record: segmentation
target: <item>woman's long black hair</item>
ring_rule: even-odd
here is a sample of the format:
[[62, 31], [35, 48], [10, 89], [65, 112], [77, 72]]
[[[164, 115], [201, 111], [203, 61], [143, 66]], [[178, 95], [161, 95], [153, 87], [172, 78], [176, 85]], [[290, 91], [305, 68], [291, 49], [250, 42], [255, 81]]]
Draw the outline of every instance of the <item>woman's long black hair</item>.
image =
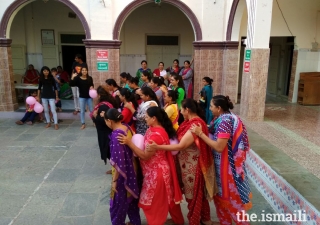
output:
[[178, 87], [184, 88], [182, 89], [185, 90], [185, 88], [184, 83], [182, 77], [182, 76], [175, 73], [171, 73], [171, 77], [177, 81], [178, 81]]
[[171, 97], [173, 103], [176, 103], [177, 98], [178, 100], [179, 92], [176, 90], [169, 90], [167, 93], [168, 96]]
[[139, 106], [136, 100], [135, 96], [136, 95], [129, 90], [130, 89], [124, 88], [120, 90], [120, 94], [126, 99], [126, 101], [130, 102], [134, 105], [135, 109], [138, 109]]
[[165, 85], [163, 77], [153, 77], [151, 80], [155, 85], [156, 83], [158, 87], [162, 87], [160, 86]]
[[188, 98], [184, 100], [183, 99], [181, 106], [181, 107], [185, 109], [189, 109], [192, 113], [196, 113], [203, 121], [206, 121], [205, 115], [203, 110], [201, 106], [193, 99], [189, 98]]
[[52, 76], [51, 71], [49, 68], [50, 67], [44, 66], [41, 68], [40, 75], [40, 81], [43, 82], [46, 80], [44, 77], [43, 71], [45, 70], [49, 71], [48, 78], [52, 78], [51, 77], [53, 78], [53, 74]]
[[140, 89], [142, 90], [141, 91], [143, 95], [151, 97], [150, 98], [150, 99], [156, 102], [159, 107], [160, 105], [159, 101], [154, 91], [149, 87], [144, 87]]
[[174, 128], [173, 127], [172, 122], [169, 118], [167, 114], [162, 108], [158, 107], [151, 107], [147, 109], [147, 113], [149, 117], [156, 117], [158, 121], [165, 130], [167, 133], [170, 139], [172, 139], [176, 137], [176, 132]]
[[110, 103], [114, 108], [118, 108], [117, 102], [116, 101], [114, 97], [107, 91], [106, 90], [103, 86], [100, 86], [97, 88], [97, 92], [99, 96], [100, 94], [99, 102], [103, 102], [105, 101]]
[[117, 89], [119, 90], [122, 88], [119, 86], [118, 85], [114, 79], [108, 79], [104, 82], [107, 82], [105, 83], [111, 86], [119, 88]]

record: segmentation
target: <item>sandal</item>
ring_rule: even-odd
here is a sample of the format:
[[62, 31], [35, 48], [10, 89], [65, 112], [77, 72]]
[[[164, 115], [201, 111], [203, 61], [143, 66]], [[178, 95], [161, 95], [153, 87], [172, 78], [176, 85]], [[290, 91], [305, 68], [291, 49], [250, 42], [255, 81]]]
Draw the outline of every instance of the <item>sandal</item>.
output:
[[59, 128], [58, 124], [55, 124], [54, 126], [55, 130], [58, 130]]
[[77, 115], [79, 111], [75, 110], [73, 113], [73, 115]]
[[107, 173], [105, 174], [109, 174], [107, 175], [112, 174], [112, 170], [109, 170], [105, 172]]
[[23, 122], [19, 120], [19, 121], [14, 122], [18, 125], [23, 125], [24, 123]]
[[85, 129], [86, 125], [84, 124], [83, 123], [80, 129], [82, 130]]
[[49, 122], [50, 123], [46, 123], [48, 124], [44, 127], [47, 128], [51, 127], [51, 123]]

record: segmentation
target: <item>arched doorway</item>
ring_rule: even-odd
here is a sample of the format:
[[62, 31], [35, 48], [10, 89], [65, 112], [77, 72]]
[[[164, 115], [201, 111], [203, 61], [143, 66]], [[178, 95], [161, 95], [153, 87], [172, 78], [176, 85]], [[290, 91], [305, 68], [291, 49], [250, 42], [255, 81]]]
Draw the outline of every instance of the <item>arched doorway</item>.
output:
[[[202, 39], [202, 32], [200, 24], [197, 18], [190, 8], [184, 3], [180, 1], [170, 0], [163, 0], [163, 3], [169, 4], [174, 6], [181, 10], [186, 16], [189, 20], [194, 30], [195, 36], [195, 41], [201, 41]], [[125, 7], [123, 11], [121, 12], [116, 21], [113, 31], [113, 39], [115, 40], [119, 40], [121, 28], [123, 24], [126, 19], [133, 11], [139, 7], [144, 5], [150, 3], [150, 0], [136, 0], [131, 3]]]
[[38, 71], [45, 65], [51, 68], [60, 65], [64, 67], [70, 73], [75, 54], [80, 53], [85, 57], [86, 53], [85, 47], [82, 40], [91, 37], [89, 26], [84, 16], [74, 4], [68, 0], [48, 1], [49, 2], [38, 1], [16, 0], [6, 10], [1, 20], [0, 27], [0, 38], [2, 51], [7, 53], [2, 55], [9, 66], [0, 69], [7, 71], [0, 78], [6, 82], [5, 89], [12, 95], [4, 102], [0, 102], [0, 105], [4, 105], [3, 111], [11, 111], [17, 108], [16, 88], [21, 82], [21, 78], [24, 74], [29, 64], [33, 64]]
[[[191, 61], [194, 55], [193, 42], [202, 41], [202, 33], [200, 25], [195, 15], [189, 7], [184, 3], [180, 1], [176, 1], [168, 0], [162, 1], [160, 5], [148, 0], [136, 0], [125, 7], [116, 20], [113, 32], [113, 36], [114, 40], [121, 40], [122, 42], [120, 49], [120, 70], [128, 72], [133, 76], [140, 67], [140, 62], [146, 59], [148, 62], [148, 66], [152, 71], [157, 68], [159, 62], [164, 62], [166, 68], [172, 65], [172, 61], [177, 58], [180, 62], [181, 67], [186, 59]], [[194, 93], [198, 93], [200, 80], [199, 75], [195, 74], [194, 79], [195, 86]], [[195, 60], [194, 67], [200, 62]]]

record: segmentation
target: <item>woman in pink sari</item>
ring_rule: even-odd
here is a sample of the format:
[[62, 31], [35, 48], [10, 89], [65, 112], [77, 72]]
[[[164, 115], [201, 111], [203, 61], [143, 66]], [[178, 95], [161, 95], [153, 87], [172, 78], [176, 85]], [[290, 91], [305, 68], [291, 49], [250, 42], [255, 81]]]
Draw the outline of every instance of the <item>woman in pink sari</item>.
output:
[[[144, 177], [139, 202], [139, 207], [143, 209], [147, 220], [148, 225], [159, 225], [165, 223], [169, 211], [174, 224], [184, 224], [184, 220], [179, 203], [182, 201], [182, 194], [179, 185], [173, 157], [171, 153], [166, 151], [158, 150], [151, 152], [141, 150], [129, 139], [125, 136], [120, 134], [118, 137], [119, 142], [128, 146], [140, 159], [142, 171]], [[172, 126], [172, 123], [164, 110], [158, 107], [150, 107], [147, 111], [145, 119], [149, 127], [145, 135], [144, 145], [147, 146], [150, 142], [154, 142], [160, 145], [165, 144], [170, 145], [169, 138], [174, 138], [176, 134]]]
[[189, 98], [193, 98], [193, 69], [190, 67], [191, 65], [190, 61], [186, 60], [184, 63], [184, 68], [180, 71], [179, 75], [181, 75], [184, 83], [184, 85], [186, 92], [186, 97]]

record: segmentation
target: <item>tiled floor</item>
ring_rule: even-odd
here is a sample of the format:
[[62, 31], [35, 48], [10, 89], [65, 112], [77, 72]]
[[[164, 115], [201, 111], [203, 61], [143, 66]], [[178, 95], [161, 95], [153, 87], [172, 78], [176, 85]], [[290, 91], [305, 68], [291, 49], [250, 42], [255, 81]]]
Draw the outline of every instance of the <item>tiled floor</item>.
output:
[[[320, 211], [320, 106], [304, 106], [288, 103], [282, 99], [279, 101], [278, 99], [268, 98], [266, 103], [265, 118], [264, 122], [252, 122], [244, 121], [248, 129], [251, 148], [281, 176], [284, 178], [308, 200], [312, 204]], [[15, 161], [16, 153], [25, 151], [25, 146], [31, 145], [33, 140], [37, 140], [41, 141], [36, 145], [54, 145], [54, 143], [44, 141], [45, 135], [53, 135], [52, 138], [58, 139], [64, 143], [70, 149], [69, 153], [75, 153], [76, 148], [81, 152], [88, 156], [88, 148], [95, 149], [97, 146], [88, 141], [86, 135], [94, 135], [95, 131], [91, 128], [87, 129], [84, 136], [78, 131], [79, 121], [65, 120], [62, 124], [62, 129], [58, 131], [61, 135], [67, 132], [69, 136], [65, 139], [59, 136], [55, 137], [55, 132], [44, 132], [36, 136], [31, 134], [38, 134], [42, 125], [37, 125], [31, 128], [24, 127], [22, 129], [15, 127], [14, 120], [2, 121], [0, 124], [0, 130], [1, 146], [2, 154], [8, 154], [3, 156], [8, 157], [8, 161], [0, 161], [0, 167], [5, 163], [9, 163], [14, 168], [8, 169], [0, 170], [0, 176], [9, 181], [13, 176], [15, 180], [19, 178], [19, 182], [26, 181], [21, 197], [22, 201], [26, 201], [27, 195], [32, 189], [32, 185], [39, 182], [40, 177], [32, 177], [22, 178], [23, 168], [28, 168], [29, 163], [28, 160], [20, 160], [21, 155], [16, 158], [20, 159]], [[70, 169], [68, 175], [73, 182], [77, 182], [77, 177], [81, 172], [79, 165], [70, 158], [62, 158], [60, 167]], [[272, 211], [272, 209], [256, 189], [253, 188], [253, 199], [254, 207], [250, 212], [260, 214], [262, 209]], [[64, 217], [59, 216], [58, 212], [52, 211], [52, 213], [58, 213], [52, 224], [61, 224]], [[63, 109], [73, 110], [73, 101], [63, 103]], [[23, 207], [15, 201], [11, 209], [17, 209]], [[0, 195], [4, 194], [7, 189], [0, 184]], [[3, 220], [10, 218], [16, 214], [5, 211], [7, 216]], [[81, 166], [86, 165], [86, 159], [79, 158]], [[31, 159], [37, 155], [25, 155], [26, 159]], [[104, 212], [100, 212], [98, 207], [96, 212], [99, 218]], [[58, 187], [68, 189], [66, 196], [74, 192], [65, 187]], [[35, 169], [35, 173], [44, 165], [40, 164]], [[236, 105], [235, 112], [239, 113], [239, 105]], [[15, 150], [7, 146], [11, 145], [17, 146]], [[14, 141], [11, 137], [16, 135], [19, 135]], [[78, 175], [73, 177], [71, 169]], [[90, 157], [90, 162], [96, 164]], [[102, 170], [99, 165], [96, 170]], [[20, 190], [18, 185], [14, 190]], [[79, 145], [84, 144], [83, 150]], [[92, 224], [100, 224], [98, 221]], [[72, 139], [71, 134], [76, 136]], [[49, 157], [59, 157], [60, 155], [54, 156]], [[213, 209], [213, 218], [215, 218]], [[79, 184], [83, 181], [79, 180]]]
[[[38, 123], [32, 126], [15, 124], [15, 119], [0, 119], [0, 221], [0, 225], [23, 225], [27, 224], [38, 225], [60, 225], [64, 224], [81, 225], [110, 225], [109, 206], [111, 176], [106, 176], [105, 171], [110, 168], [109, 162], [106, 167], [100, 159], [95, 129], [88, 120], [88, 127], [84, 130], [80, 130], [80, 124], [78, 120], [64, 120], [57, 131], [52, 128], [45, 129], [44, 124]], [[263, 209], [267, 213], [274, 213], [272, 208], [255, 187], [251, 184], [253, 195], [253, 208], [247, 213], [260, 215]], [[214, 221], [218, 221], [213, 203], [210, 202], [211, 216]], [[186, 202], [182, 202], [181, 206], [185, 219], [188, 211]], [[143, 224], [146, 224], [142, 211]], [[263, 224], [258, 222], [250, 224]], [[277, 225], [284, 223], [271, 223]]]
[[[307, 199], [310, 203], [314, 205], [316, 209], [320, 210], [320, 106], [305, 106], [276, 101], [268, 101], [265, 112], [265, 120], [262, 122], [252, 122], [244, 121], [248, 129], [250, 145], [253, 150], [277, 172], [281, 176], [286, 180]], [[239, 112], [239, 105], [237, 105], [235, 112]]]

